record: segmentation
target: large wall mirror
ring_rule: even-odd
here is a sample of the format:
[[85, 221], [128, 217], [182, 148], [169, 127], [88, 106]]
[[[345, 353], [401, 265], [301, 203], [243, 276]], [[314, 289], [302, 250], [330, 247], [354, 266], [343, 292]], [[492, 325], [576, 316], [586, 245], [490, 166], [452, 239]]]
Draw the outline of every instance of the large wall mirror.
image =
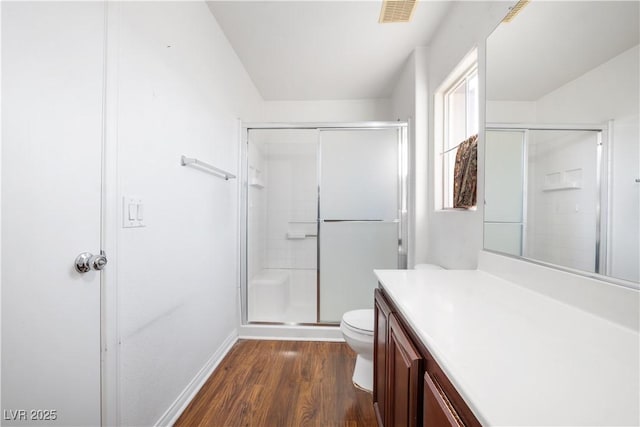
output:
[[502, 22], [487, 40], [484, 248], [583, 272], [606, 275], [638, 288], [640, 274], [640, 1], [550, 1], [532, 0], [509, 22]]

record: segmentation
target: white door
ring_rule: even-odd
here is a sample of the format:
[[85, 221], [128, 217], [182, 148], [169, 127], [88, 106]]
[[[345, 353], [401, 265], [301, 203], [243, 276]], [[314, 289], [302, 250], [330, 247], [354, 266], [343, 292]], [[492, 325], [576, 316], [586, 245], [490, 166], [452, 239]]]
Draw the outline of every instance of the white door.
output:
[[101, 158], [104, 46], [104, 4], [96, 2], [2, 2], [2, 370], [2, 425], [73, 425], [92, 426], [100, 424], [100, 272], [93, 270], [83, 274], [75, 271], [74, 260], [82, 252], [100, 253], [101, 191]]

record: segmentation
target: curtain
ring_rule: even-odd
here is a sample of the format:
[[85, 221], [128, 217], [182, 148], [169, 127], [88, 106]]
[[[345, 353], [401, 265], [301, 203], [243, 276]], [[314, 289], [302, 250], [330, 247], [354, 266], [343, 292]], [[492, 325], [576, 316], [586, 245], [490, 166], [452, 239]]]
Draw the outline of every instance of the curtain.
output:
[[453, 204], [453, 208], [469, 208], [476, 205], [477, 199], [477, 143], [478, 135], [476, 134], [464, 141], [460, 144], [457, 151], [454, 172], [454, 181]]

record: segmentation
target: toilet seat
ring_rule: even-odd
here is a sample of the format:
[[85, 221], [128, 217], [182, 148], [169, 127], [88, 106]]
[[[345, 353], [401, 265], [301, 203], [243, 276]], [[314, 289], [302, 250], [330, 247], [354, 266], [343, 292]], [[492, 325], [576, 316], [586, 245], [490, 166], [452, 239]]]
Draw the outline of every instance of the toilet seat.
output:
[[344, 326], [357, 332], [367, 335], [373, 335], [374, 329], [374, 316], [373, 309], [363, 309], [357, 310], [350, 311], [344, 314], [342, 320]]

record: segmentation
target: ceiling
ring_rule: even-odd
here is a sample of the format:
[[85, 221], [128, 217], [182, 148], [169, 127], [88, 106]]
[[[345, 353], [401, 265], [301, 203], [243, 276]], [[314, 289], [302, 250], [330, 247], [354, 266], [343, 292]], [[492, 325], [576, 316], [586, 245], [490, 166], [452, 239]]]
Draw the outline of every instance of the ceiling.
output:
[[386, 98], [390, 96], [400, 71], [415, 47], [427, 45], [434, 32], [451, 5], [449, 1], [419, 1], [411, 23], [377, 24], [382, 1], [209, 1], [208, 5], [259, 91], [265, 100], [325, 100]]
[[640, 1], [548, 1], [534, 0], [525, 7], [512, 22], [500, 24], [487, 41], [487, 100], [534, 101], [634, 46], [640, 44]]

